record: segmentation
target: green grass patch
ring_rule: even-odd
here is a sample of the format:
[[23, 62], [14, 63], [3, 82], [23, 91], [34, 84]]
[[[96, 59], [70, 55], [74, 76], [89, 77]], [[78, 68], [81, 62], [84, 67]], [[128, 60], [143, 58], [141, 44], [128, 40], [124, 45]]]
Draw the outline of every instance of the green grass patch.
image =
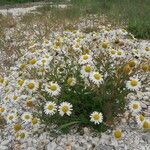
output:
[[120, 0], [122, 1], [116, 0], [73, 0], [71, 1], [73, 5], [74, 6], [78, 6], [78, 12], [79, 10], [81, 15], [87, 15], [88, 13], [92, 14], [96, 14], [100, 15], [103, 14], [107, 16], [110, 22], [111, 22], [116, 25], [121, 25], [125, 26], [128, 31], [132, 33], [138, 38], [146, 39], [150, 39], [150, 15], [149, 11], [150, 1], [148, 0]]
[[41, 0], [0, 0], [0, 6], [5, 5], [9, 5], [18, 4], [32, 2], [37, 2]]

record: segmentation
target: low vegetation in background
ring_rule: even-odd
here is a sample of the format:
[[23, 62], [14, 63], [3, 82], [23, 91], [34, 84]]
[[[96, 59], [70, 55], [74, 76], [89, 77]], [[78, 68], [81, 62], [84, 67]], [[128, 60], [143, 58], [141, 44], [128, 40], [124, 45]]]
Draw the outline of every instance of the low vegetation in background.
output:
[[0, 0], [0, 6], [4, 5], [8, 5], [19, 4], [31, 2], [37, 2], [41, 0]]
[[150, 16], [149, 9], [150, 1], [148, 0], [131, 0], [133, 1], [127, 0], [123, 0], [121, 1], [115, 0], [73, 0], [72, 1], [73, 6], [77, 6], [81, 13], [82, 14], [86, 15], [88, 13], [92, 13], [100, 15], [104, 14], [115, 26], [123, 26], [129, 31], [134, 34], [137, 38], [146, 39], [150, 39]]
[[[136, 38], [145, 39], [150, 39], [150, 15], [149, 11], [150, 1], [148, 0], [131, 0], [133, 1], [128, 0], [124, 0], [120, 1], [116, 0], [71, 0], [70, 3], [67, 1], [55, 0], [57, 1], [52, 1], [54, 5], [57, 4], [65, 3], [71, 5], [70, 9], [64, 9], [64, 12], [56, 9], [53, 9], [53, 16], [56, 16], [56, 20], [60, 15], [63, 19], [62, 20], [63, 23], [65, 21], [65, 17], [69, 17], [73, 19], [71, 20], [79, 19], [80, 17], [85, 18], [83, 17], [88, 18], [88, 15], [94, 15], [101, 16], [101, 15], [105, 16], [108, 20], [114, 26], [120, 26], [127, 29], [130, 32], [135, 35]], [[13, 0], [8, 2], [11, 4], [16, 3], [21, 3], [30, 1], [30, 2], [35, 0]], [[48, 11], [52, 10], [51, 6], [47, 5], [40, 9], [41, 10], [45, 12]], [[6, 1], [0, 1], [0, 4], [3, 5], [9, 3]], [[93, 22], [95, 21], [94, 19]]]

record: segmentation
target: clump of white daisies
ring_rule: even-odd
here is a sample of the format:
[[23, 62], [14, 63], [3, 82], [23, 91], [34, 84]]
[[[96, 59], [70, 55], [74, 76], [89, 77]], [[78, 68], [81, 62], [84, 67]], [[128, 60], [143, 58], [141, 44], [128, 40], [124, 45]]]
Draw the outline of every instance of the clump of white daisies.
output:
[[[100, 132], [107, 130], [110, 125], [108, 122], [114, 123], [114, 119], [121, 113], [128, 109], [130, 110], [131, 114], [136, 120], [139, 127], [143, 129], [150, 129], [150, 121], [146, 118], [141, 105], [143, 101], [148, 101], [150, 97], [149, 93], [150, 53], [150, 45], [147, 43], [140, 45], [134, 37], [122, 29], [114, 30], [105, 30], [105, 29], [100, 32], [83, 33], [83, 32], [77, 30], [73, 31], [56, 32], [39, 42], [32, 40], [30, 47], [23, 51], [24, 55], [16, 61], [15, 66], [11, 68], [11, 74], [9, 71], [9, 75], [0, 76], [1, 102], [0, 103], [0, 114], [6, 122], [6, 130], [10, 132], [14, 140], [23, 141], [35, 133], [46, 131], [48, 132], [67, 131], [73, 127], [80, 128], [85, 126]], [[114, 131], [114, 135], [118, 140], [122, 135], [121, 130], [118, 129]]]

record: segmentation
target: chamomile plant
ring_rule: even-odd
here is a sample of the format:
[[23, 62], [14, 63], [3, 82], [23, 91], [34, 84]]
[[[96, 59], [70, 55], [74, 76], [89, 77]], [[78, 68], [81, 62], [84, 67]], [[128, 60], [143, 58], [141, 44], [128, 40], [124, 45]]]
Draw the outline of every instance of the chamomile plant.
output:
[[[8, 74], [0, 77], [1, 102], [0, 103], [0, 114], [6, 121], [8, 128], [15, 140], [23, 140], [36, 133], [45, 131], [55, 133], [67, 131], [75, 127], [81, 129], [85, 126], [97, 131], [102, 132], [106, 130], [114, 123], [116, 118], [118, 119], [125, 111], [129, 111], [131, 115], [136, 121], [138, 126], [145, 130], [149, 129], [149, 120], [144, 113], [142, 105], [143, 101], [148, 101], [150, 97], [148, 88], [150, 81], [149, 73], [150, 69], [149, 48], [149, 44], [142, 45], [138, 44], [135, 39], [129, 38], [128, 33], [121, 30], [114, 30], [86, 33], [77, 30], [73, 31], [67, 31], [60, 32], [53, 32], [53, 34], [41, 41], [30, 45], [29, 46], [27, 51], [22, 50], [23, 56], [16, 61], [15, 66], [11, 68]], [[122, 136], [122, 130], [114, 130], [114, 137], [119, 140]], [[122, 44], [118, 44], [120, 40]]]

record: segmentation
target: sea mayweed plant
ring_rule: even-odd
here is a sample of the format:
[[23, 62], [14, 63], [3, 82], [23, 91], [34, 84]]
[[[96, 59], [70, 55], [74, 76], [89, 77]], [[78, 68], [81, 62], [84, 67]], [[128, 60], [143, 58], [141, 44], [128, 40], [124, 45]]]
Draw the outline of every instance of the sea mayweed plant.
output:
[[[149, 58], [150, 54], [150, 48], [148, 43], [140, 45], [136, 39], [126, 31], [122, 29], [114, 30], [105, 30], [105, 29], [98, 32], [84, 33], [80, 31], [68, 31], [52, 33], [49, 38], [45, 38], [42, 42], [31, 41], [31, 46], [21, 52], [25, 54], [16, 61], [15, 66], [10, 68], [9, 75], [0, 76], [1, 94], [0, 112], [7, 124], [6, 128], [15, 139], [19, 140], [23, 140], [33, 135], [33, 133], [41, 131], [60, 133], [62, 131], [66, 131], [75, 127], [80, 129], [85, 126], [101, 132], [112, 126], [114, 123], [115, 118], [119, 118], [119, 115], [122, 114], [129, 109], [132, 115], [136, 120], [140, 128], [148, 129], [150, 125], [149, 121], [144, 115], [142, 105], [142, 101], [149, 101], [149, 80], [150, 62]], [[118, 139], [121, 135], [119, 130], [114, 133]]]

